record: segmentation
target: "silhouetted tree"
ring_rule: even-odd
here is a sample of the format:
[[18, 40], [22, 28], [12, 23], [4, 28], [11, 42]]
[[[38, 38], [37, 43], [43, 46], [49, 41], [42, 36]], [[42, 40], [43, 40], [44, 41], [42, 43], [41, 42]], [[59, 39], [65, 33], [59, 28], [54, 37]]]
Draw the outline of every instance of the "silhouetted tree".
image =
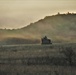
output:
[[68, 15], [72, 14], [68, 12], [67, 12]]
[[51, 40], [46, 37], [48, 36], [43, 37], [41, 40], [43, 45], [44, 44], [52, 44]]
[[60, 12], [58, 12], [58, 15], [60, 15]]

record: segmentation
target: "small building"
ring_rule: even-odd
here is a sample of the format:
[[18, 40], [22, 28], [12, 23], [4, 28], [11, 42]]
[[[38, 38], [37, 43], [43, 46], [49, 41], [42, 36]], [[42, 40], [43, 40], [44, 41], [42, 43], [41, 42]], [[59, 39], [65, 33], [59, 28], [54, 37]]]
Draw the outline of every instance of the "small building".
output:
[[43, 37], [41, 40], [42, 44], [52, 44], [51, 40], [47, 38], [47, 36]]

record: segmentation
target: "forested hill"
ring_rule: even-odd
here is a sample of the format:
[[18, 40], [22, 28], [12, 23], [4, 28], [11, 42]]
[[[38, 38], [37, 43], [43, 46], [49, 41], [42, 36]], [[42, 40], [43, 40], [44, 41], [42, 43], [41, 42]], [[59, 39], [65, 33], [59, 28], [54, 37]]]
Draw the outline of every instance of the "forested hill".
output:
[[11, 30], [0, 30], [0, 36], [1, 40], [3, 38], [13, 38], [11, 37], [16, 38], [14, 37], [18, 38], [33, 39], [40, 39], [46, 35], [47, 36], [53, 40], [55, 42], [76, 42], [76, 14], [73, 14], [70, 13], [66, 14], [59, 14], [50, 16], [46, 16], [45, 18], [38, 21], [34, 23], [32, 23], [26, 27], [22, 27], [24, 28], [13, 30], [15, 29]]

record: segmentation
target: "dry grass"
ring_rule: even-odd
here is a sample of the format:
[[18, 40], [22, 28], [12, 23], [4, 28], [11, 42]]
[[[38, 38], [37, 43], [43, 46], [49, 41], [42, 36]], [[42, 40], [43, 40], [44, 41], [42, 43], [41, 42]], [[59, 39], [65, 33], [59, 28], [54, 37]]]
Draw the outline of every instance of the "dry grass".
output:
[[[14, 75], [18, 75], [16, 74], [23, 75], [76, 75], [76, 67], [64, 66], [57, 66], [43, 65], [44, 66], [36, 65], [29, 66], [23, 65], [0, 65], [0, 70], [4, 72], [7, 72], [8, 74], [9, 75], [9, 74]], [[56, 74], [57, 73], [59, 74]]]
[[[19, 60], [15, 62], [18, 62], [13, 64], [8, 63], [10, 64], [5, 63], [7, 64], [2, 64], [1, 62], [0, 67], [0, 75], [76, 75], [76, 67], [72, 66], [73, 67], [69, 66], [63, 66], [49, 65], [35, 65], [37, 64], [33, 65], [25, 65], [19, 62], [22, 62]], [[49, 44], [49, 46], [45, 45], [47, 46], [35, 45], [31, 45], [33, 46], [29, 45], [28, 46], [22, 45], [22, 46], [20, 45], [18, 46], [1, 46], [0, 49], [0, 62], [1, 60], [1, 59], [6, 58], [4, 59], [12, 58], [10, 59], [19, 58], [32, 57], [36, 57], [49, 56], [51, 57], [52, 56], [56, 57], [59, 56], [61, 57], [62, 56], [60, 52], [58, 51], [61, 51], [63, 47], [64, 50], [65, 48], [65, 46], [67, 47], [68, 45], [67, 45], [63, 46], [65, 45], [54, 45], [50, 46]], [[72, 45], [69, 45], [69, 47], [70, 46], [74, 49], [76, 50], [76, 46], [75, 43], [72, 47]]]

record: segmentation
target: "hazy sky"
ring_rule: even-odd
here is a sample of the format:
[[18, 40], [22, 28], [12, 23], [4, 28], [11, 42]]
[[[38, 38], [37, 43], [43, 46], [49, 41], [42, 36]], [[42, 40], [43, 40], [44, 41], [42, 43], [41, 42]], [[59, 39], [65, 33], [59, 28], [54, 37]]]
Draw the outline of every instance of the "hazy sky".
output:
[[76, 0], [0, 0], [0, 28], [18, 28], [23, 27], [29, 24], [45, 17], [46, 16], [54, 14], [57, 14], [57, 12], [63, 13], [70, 12], [76, 12]]

